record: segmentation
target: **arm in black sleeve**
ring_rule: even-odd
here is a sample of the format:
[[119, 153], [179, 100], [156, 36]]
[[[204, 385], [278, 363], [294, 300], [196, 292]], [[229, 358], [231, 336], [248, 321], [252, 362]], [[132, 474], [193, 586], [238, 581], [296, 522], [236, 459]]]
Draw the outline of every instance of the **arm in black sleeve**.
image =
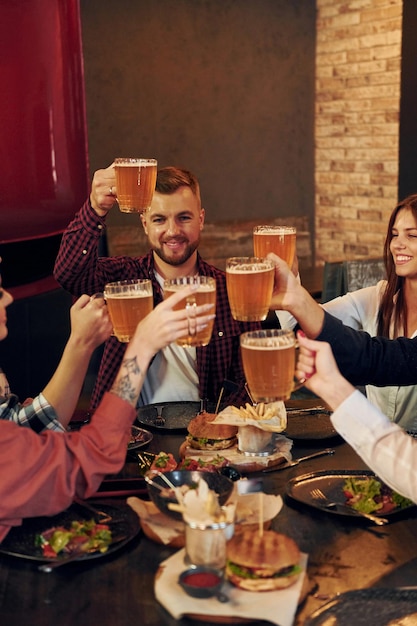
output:
[[354, 330], [346, 326], [342, 322], [326, 312], [323, 328], [317, 340], [328, 342], [331, 346], [339, 368], [342, 374], [354, 385], [372, 384], [377, 386], [398, 385], [404, 386], [417, 384], [417, 339], [400, 338], [393, 340], [380, 337], [371, 337], [367, 332]]

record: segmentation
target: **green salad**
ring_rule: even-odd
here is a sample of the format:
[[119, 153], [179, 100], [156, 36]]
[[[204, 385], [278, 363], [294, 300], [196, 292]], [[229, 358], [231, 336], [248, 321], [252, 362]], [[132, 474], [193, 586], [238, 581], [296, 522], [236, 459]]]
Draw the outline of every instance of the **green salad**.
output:
[[395, 510], [406, 508], [415, 504], [409, 499], [404, 497], [396, 492], [376, 478], [371, 476], [359, 478], [350, 477], [345, 480], [343, 487], [343, 491], [346, 498], [346, 503], [356, 510], [366, 513], [371, 513], [386, 514]]

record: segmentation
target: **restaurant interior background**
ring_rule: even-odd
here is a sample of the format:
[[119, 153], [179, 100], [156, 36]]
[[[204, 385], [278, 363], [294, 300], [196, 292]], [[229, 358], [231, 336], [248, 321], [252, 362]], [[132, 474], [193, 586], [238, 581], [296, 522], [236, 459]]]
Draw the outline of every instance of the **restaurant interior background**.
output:
[[[388, 217], [398, 198], [417, 190], [414, 181], [417, 162], [416, 121], [415, 31], [417, 8], [415, 0], [363, 0], [360, 4], [336, 0], [65, 0], [17, 0], [0, 5], [0, 24], [7, 51], [3, 84], [10, 84], [7, 114], [2, 116], [2, 163], [12, 163], [16, 152], [24, 168], [6, 171], [0, 201], [0, 250], [4, 285], [16, 288], [17, 300], [10, 311], [9, 338], [0, 345], [0, 361], [11, 379], [12, 388], [23, 397], [38, 392], [55, 367], [68, 332], [68, 296], [44, 281], [50, 278], [60, 234], [88, 192], [89, 181], [95, 169], [108, 166], [116, 156], [155, 156], [160, 166], [174, 164], [191, 169], [200, 180], [207, 221], [230, 228], [242, 221], [295, 218], [304, 219], [314, 261], [380, 256]], [[109, 231], [126, 226], [134, 232], [138, 218], [113, 211], [109, 219]], [[39, 168], [31, 146], [46, 145], [49, 156]], [[61, 99], [49, 86], [64, 77]], [[53, 115], [64, 117], [63, 128], [53, 124]], [[70, 141], [65, 136], [65, 120], [71, 120]]]

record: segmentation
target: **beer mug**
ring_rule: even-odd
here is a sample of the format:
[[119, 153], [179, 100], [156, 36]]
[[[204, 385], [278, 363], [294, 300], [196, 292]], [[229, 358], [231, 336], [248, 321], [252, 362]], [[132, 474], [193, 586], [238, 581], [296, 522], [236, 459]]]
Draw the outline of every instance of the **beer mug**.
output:
[[164, 280], [164, 297], [165, 299], [185, 286], [191, 284], [198, 284], [198, 290], [186, 298], [186, 302], [182, 301], [175, 306], [173, 310], [179, 310], [185, 307], [187, 309], [188, 325], [188, 333], [175, 342], [182, 347], [199, 347], [208, 345], [210, 341], [213, 329], [214, 319], [209, 322], [201, 331], [197, 332], [196, 313], [195, 314], [196, 307], [205, 304], [216, 304], [216, 282], [213, 277], [203, 276], [188, 276]]
[[284, 260], [291, 269], [294, 260], [296, 249], [296, 228], [291, 226], [270, 225], [260, 225], [253, 228], [253, 236], [254, 254], [258, 257], [266, 257], [268, 253], [272, 252]]
[[253, 257], [232, 257], [226, 260], [226, 281], [229, 303], [233, 319], [240, 321], [260, 321], [265, 320], [268, 314], [272, 296], [274, 281], [274, 263], [268, 259]]
[[293, 330], [267, 329], [243, 333], [240, 338], [240, 344], [243, 367], [250, 394], [254, 402], [265, 402], [284, 401], [289, 399], [292, 392], [300, 388], [303, 384], [295, 380], [296, 353], [297, 343]]
[[153, 292], [151, 279], [129, 279], [106, 284], [104, 290], [104, 296], [108, 309], [109, 316], [113, 326], [113, 333], [120, 342], [129, 342], [135, 332], [137, 325], [153, 308]]
[[150, 208], [153, 195], [155, 190], [157, 171], [157, 160], [153, 159], [135, 158], [116, 158], [114, 162], [115, 166], [117, 201], [121, 212], [129, 213], [133, 213], [137, 212], [141, 213]]

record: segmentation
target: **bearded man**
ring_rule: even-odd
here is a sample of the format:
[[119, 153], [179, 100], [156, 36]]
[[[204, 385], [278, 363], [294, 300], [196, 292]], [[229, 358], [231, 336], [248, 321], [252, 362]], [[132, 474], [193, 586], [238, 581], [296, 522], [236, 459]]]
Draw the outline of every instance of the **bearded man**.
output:
[[[148, 278], [152, 281], [155, 306], [163, 299], [164, 279], [199, 275], [215, 277], [217, 294], [215, 323], [211, 340], [208, 346], [193, 348], [172, 344], [157, 353], [151, 364], [137, 406], [170, 401], [196, 401], [202, 398], [215, 403], [223, 390], [223, 404], [242, 405], [248, 400], [240, 354], [239, 338], [241, 333], [260, 328], [260, 323], [234, 321], [228, 302], [225, 272], [205, 262], [197, 251], [204, 225], [205, 211], [201, 204], [200, 187], [197, 179], [190, 171], [174, 167], [166, 167], [158, 170], [155, 190], [150, 209], [141, 214], [140, 218], [151, 248], [147, 255], [138, 257], [121, 256], [115, 257], [99, 257], [99, 241], [106, 228], [106, 216], [116, 203], [115, 173], [113, 164], [108, 168], [96, 171], [93, 178], [90, 196], [64, 232], [54, 269], [55, 279], [74, 296], [84, 293], [92, 294], [104, 291], [105, 284], [123, 279]], [[91, 401], [92, 411], [97, 406], [105, 391], [110, 388], [122, 360], [126, 345], [111, 337], [106, 343]]]

